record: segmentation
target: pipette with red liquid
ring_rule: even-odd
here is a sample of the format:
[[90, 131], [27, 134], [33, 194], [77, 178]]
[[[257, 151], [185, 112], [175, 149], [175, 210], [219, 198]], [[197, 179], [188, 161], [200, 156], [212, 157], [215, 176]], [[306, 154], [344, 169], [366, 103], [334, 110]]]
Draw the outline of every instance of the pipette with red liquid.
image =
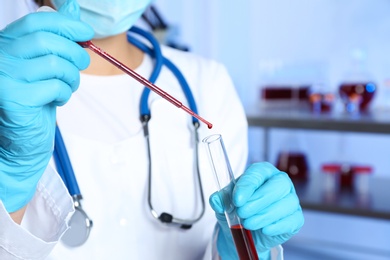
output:
[[[178, 100], [149, 81], [113, 57], [92, 43], [92, 41], [86, 41], [84, 42], [78, 42], [78, 44], [84, 48], [88, 48], [124, 72], [162, 97], [177, 107], [182, 109], [194, 117], [201, 121], [207, 125], [210, 130], [213, 125], [198, 115], [189, 108], [185, 106]], [[41, 6], [36, 12], [55, 12], [55, 10], [50, 7], [46, 6]]]
[[92, 43], [92, 41], [87, 41], [85, 42], [78, 42], [78, 44], [84, 48], [87, 48], [94, 52], [118, 68], [139, 82], [147, 87], [151, 90], [177, 107], [182, 109], [194, 117], [206, 124], [210, 130], [212, 128], [212, 124], [201, 117], [194, 112], [189, 108], [185, 106], [178, 100], [140, 75], [101, 49]]

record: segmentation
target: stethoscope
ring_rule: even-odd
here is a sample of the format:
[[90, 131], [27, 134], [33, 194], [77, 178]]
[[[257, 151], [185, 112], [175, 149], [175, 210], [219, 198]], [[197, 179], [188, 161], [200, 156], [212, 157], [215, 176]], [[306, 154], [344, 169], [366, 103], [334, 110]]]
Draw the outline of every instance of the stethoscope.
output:
[[[69, 222], [70, 227], [65, 233], [62, 238], [62, 242], [67, 246], [74, 247], [84, 244], [88, 238], [92, 227], [92, 221], [85, 212], [81, 205], [82, 196], [59, 128], [56, 125], [55, 143], [53, 157], [56, 164], [57, 170], [73, 199], [75, 212]], [[158, 213], [154, 208], [152, 202], [152, 160], [150, 151], [149, 130], [148, 123], [151, 118], [151, 112], [148, 106], [148, 98], [150, 94], [150, 89], [145, 87], [142, 93], [140, 101], [140, 117], [147, 146], [148, 166], [148, 206], [153, 217], [163, 223], [177, 226], [183, 229], [189, 229], [195, 223], [201, 219], [205, 211], [205, 203], [199, 167], [198, 149], [197, 145], [199, 141], [198, 133], [198, 129], [200, 125], [198, 119], [192, 117], [192, 122], [194, 131], [193, 135], [195, 143], [194, 155], [196, 162], [195, 166], [202, 208], [198, 216], [191, 219], [178, 218], [167, 212]], [[128, 41], [135, 46], [155, 59], [155, 65], [150, 77], [149, 81], [153, 83], [155, 82], [161, 70], [164, 65], [175, 75], [184, 93], [191, 110], [197, 113], [197, 109], [193, 95], [186, 80], [178, 68], [169, 60], [162, 55], [161, 49], [159, 44], [152, 34], [137, 27], [132, 27], [129, 31], [141, 36], [148, 40], [152, 47], [152, 49], [129, 33], [127, 37]]]
[[71, 247], [76, 247], [82, 245], [87, 239], [89, 235], [93, 222], [88, 216], [82, 208], [81, 203], [82, 196], [66, 149], [63, 139], [58, 126], [56, 126], [55, 139], [53, 157], [56, 164], [57, 171], [61, 177], [69, 192], [73, 200], [75, 211], [70, 220], [69, 223], [70, 228], [65, 232], [61, 239], [64, 244]]

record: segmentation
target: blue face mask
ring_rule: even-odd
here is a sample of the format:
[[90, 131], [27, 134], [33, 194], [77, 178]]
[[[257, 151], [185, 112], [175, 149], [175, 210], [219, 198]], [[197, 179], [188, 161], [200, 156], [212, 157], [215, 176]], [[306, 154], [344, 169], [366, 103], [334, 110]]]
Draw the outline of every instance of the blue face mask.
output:
[[[153, 0], [76, 0], [80, 6], [80, 19], [91, 26], [95, 32], [95, 38], [103, 38], [125, 32], [132, 27], [152, 1]], [[66, 0], [52, 0], [53, 5], [58, 9]]]

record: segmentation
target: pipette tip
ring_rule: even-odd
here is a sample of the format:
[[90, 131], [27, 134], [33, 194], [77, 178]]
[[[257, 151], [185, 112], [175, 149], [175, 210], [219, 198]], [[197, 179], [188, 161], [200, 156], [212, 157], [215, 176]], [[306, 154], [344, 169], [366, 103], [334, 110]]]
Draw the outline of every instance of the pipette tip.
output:
[[187, 108], [188, 107], [182, 106], [182, 108], [192, 115], [194, 117], [201, 121], [207, 125], [208, 129], [210, 129], [214, 126], [212, 124], [192, 111]]

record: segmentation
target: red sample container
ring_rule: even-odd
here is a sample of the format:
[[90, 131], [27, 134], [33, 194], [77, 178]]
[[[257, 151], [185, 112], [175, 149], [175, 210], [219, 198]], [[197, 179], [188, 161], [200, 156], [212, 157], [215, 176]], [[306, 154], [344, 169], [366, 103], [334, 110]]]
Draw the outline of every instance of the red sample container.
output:
[[293, 181], [306, 181], [308, 177], [308, 171], [309, 169], [307, 160], [305, 154], [301, 152], [280, 152], [277, 159], [276, 166], [280, 171], [286, 172]]

